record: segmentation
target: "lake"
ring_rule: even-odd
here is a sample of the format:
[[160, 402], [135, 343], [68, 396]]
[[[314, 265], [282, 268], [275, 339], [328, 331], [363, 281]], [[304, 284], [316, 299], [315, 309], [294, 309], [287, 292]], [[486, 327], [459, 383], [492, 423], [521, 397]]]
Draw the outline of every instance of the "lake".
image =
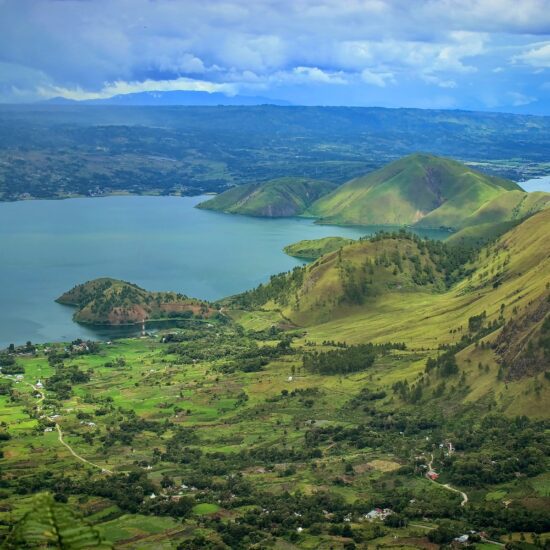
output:
[[518, 183], [524, 190], [529, 192], [540, 191], [550, 192], [550, 175], [524, 181]]
[[[28, 201], [0, 204], [0, 349], [12, 343], [68, 341], [78, 338], [109, 338], [136, 330], [94, 330], [72, 322], [73, 309], [53, 302], [57, 297], [75, 285], [97, 277], [108, 276], [133, 282], [149, 290], [173, 290], [195, 297], [212, 300], [243, 291], [267, 280], [271, 274], [291, 269], [303, 262], [283, 254], [282, 247], [295, 241], [335, 235], [354, 238], [377, 231], [379, 227], [342, 227], [315, 225], [312, 220], [295, 218], [270, 219], [228, 215], [194, 208], [204, 197], [152, 197], [129, 196], [45, 201]], [[449, 234], [441, 231], [424, 231], [423, 235], [439, 239]]]

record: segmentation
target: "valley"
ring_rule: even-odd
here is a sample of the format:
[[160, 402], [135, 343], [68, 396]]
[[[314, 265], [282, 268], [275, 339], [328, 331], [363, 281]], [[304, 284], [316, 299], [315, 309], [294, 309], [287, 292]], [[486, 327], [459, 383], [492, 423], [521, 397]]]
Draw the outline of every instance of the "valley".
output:
[[[467, 534], [474, 545], [493, 549], [505, 544], [543, 545], [548, 533], [548, 403], [550, 252], [546, 236], [550, 227], [550, 210], [546, 209], [522, 221], [502, 236], [478, 249], [423, 240], [402, 230], [361, 238], [252, 290], [217, 302], [221, 313], [205, 322], [193, 315], [184, 326], [111, 342], [23, 345], [1, 353], [0, 410], [3, 442], [1, 519], [5, 536], [13, 522], [19, 522], [4, 543], [14, 549], [40, 524], [66, 530], [62, 514], [72, 514], [72, 532], [102, 548], [296, 548], [433, 547]], [[86, 303], [105, 292], [101, 283], [78, 287], [67, 299], [73, 303]], [[54, 495], [39, 507], [34, 493]]]

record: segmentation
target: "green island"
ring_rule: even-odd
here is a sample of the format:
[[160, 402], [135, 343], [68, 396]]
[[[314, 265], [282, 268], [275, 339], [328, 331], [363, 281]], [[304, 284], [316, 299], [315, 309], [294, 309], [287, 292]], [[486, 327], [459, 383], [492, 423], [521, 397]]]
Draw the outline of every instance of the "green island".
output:
[[344, 246], [352, 243], [354, 239], [348, 239], [340, 237], [326, 237], [321, 239], [303, 240], [284, 247], [284, 252], [289, 255], [295, 257], [308, 260], [314, 260], [328, 253], [336, 251]]
[[102, 325], [100, 324], [114, 325], [137, 324], [146, 322], [175, 319], [197, 318], [207, 318], [218, 313], [216, 309], [206, 302], [201, 300], [191, 299], [184, 295], [172, 292], [149, 292], [134, 284], [110, 278], [99, 278], [76, 286], [59, 297], [56, 301], [60, 304], [77, 307], [73, 319], [80, 323]]
[[474, 238], [447, 243], [422, 239], [403, 230], [379, 234], [346, 244], [251, 290], [213, 304], [167, 293], [149, 293], [129, 283], [104, 278], [77, 286], [58, 300], [77, 307], [76, 321], [118, 323], [173, 312], [193, 312], [186, 325], [113, 342], [72, 341], [64, 344], [12, 345], [0, 354], [1, 487], [0, 530], [4, 548], [283, 549], [427, 548], [464, 544], [484, 549], [533, 549], [548, 546], [550, 527], [549, 425], [550, 373], [550, 209], [544, 209], [518, 221], [480, 246]]

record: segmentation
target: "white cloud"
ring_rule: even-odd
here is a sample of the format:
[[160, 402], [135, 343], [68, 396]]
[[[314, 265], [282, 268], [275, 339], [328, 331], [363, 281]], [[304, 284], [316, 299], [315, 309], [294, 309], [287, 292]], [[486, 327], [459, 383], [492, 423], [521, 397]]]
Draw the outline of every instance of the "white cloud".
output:
[[539, 69], [550, 68], [550, 41], [545, 43], [537, 44], [536, 46], [512, 58], [513, 62], [526, 64]]
[[194, 80], [189, 78], [182, 77], [172, 80], [153, 80], [149, 79], [142, 81], [135, 81], [131, 82], [121, 81], [116, 81], [111, 83], [107, 83], [97, 92], [84, 90], [80, 87], [70, 88], [66, 88], [58, 86], [40, 86], [37, 90], [39, 95], [44, 98], [61, 97], [69, 99], [79, 100], [100, 99], [109, 98], [115, 95], [143, 92], [166, 91], [201, 91], [210, 93], [217, 92], [222, 92], [232, 96], [236, 93], [236, 89], [234, 85], [225, 83], [219, 84], [201, 80]]
[[304, 79], [309, 81], [328, 84], [346, 84], [346, 80], [342, 72], [334, 72], [332, 73], [324, 71], [316, 67], [308, 67], [301, 66], [293, 68], [292, 75], [296, 76], [300, 80]]
[[389, 72], [383, 72], [377, 73], [372, 71], [368, 69], [364, 69], [361, 73], [361, 78], [363, 82], [373, 85], [381, 87], [385, 87], [388, 82], [395, 82], [393, 73]]
[[431, 74], [423, 74], [421, 76], [423, 81], [429, 84], [435, 85], [441, 88], [447, 88], [449, 89], [458, 87], [456, 81], [443, 79], [435, 75]]
[[508, 96], [511, 98], [513, 106], [522, 106], [530, 104], [538, 100], [536, 97], [528, 96], [524, 94], [517, 92], [508, 92]]

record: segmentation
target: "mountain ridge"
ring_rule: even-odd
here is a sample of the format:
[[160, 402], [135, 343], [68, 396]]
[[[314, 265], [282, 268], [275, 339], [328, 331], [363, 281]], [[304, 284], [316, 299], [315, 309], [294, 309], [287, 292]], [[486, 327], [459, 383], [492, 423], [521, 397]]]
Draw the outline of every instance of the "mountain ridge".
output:
[[117, 94], [108, 98], [88, 99], [78, 100], [66, 98], [59, 96], [40, 102], [41, 104], [62, 105], [109, 105], [132, 106], [209, 106], [227, 105], [232, 106], [272, 105], [283, 106], [290, 106], [291, 102], [259, 96], [244, 96], [238, 95], [230, 96], [220, 92], [190, 91], [176, 90], [174, 91], [151, 91], [122, 94]]

